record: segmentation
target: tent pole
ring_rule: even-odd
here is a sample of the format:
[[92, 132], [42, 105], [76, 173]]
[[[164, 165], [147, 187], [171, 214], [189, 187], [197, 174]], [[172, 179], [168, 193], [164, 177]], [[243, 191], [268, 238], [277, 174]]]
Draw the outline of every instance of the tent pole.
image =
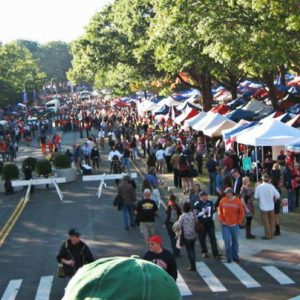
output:
[[256, 165], [256, 180], [258, 183], [258, 161], [257, 150], [257, 146], [255, 146], [255, 151]]

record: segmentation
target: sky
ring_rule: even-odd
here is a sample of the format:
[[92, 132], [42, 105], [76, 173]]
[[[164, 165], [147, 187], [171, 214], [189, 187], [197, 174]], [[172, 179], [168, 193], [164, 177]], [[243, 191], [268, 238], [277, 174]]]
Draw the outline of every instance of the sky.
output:
[[53, 0], [49, 1], [43, 0], [0, 0], [0, 41], [6, 43], [18, 39], [32, 40], [37, 42], [44, 43], [55, 40], [59, 40], [69, 42], [77, 38], [84, 33], [84, 28], [89, 22], [92, 16], [104, 6], [113, 0]]

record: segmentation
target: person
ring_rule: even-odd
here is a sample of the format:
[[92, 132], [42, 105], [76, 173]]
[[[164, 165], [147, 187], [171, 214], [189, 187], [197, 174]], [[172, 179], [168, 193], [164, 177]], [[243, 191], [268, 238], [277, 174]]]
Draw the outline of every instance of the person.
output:
[[254, 195], [255, 199], [258, 199], [259, 203], [259, 207], [261, 212], [261, 217], [264, 228], [265, 234], [262, 238], [268, 240], [273, 238], [275, 224], [274, 219], [275, 218], [274, 213], [274, 200], [279, 199], [280, 195], [279, 193], [273, 185], [269, 183], [269, 177], [266, 173], [262, 177], [262, 182], [256, 187]]
[[176, 261], [172, 253], [169, 251], [163, 248], [163, 241], [161, 237], [157, 235], [155, 235], [150, 237], [148, 241], [149, 249], [144, 255], [143, 258], [144, 259], [153, 263], [159, 266], [163, 269], [176, 281], [177, 277], [177, 266]]
[[147, 243], [150, 236], [154, 235], [154, 224], [155, 220], [156, 212], [158, 209], [158, 207], [155, 201], [151, 199], [151, 192], [149, 189], [145, 189], [143, 195], [143, 199], [137, 202], [136, 209], [136, 218], [138, 221], [140, 225], [140, 231], [144, 237], [146, 243]]
[[171, 165], [173, 170], [173, 176], [174, 186], [181, 189], [182, 188], [182, 184], [180, 174], [180, 156], [181, 152], [180, 149], [178, 149], [174, 152], [176, 153], [172, 155], [170, 162]]
[[88, 245], [81, 240], [81, 234], [77, 228], [73, 228], [68, 231], [69, 239], [63, 243], [57, 256], [58, 263], [62, 263], [66, 276], [71, 277], [76, 273], [79, 268], [86, 264], [90, 263], [94, 261], [93, 255]]
[[[271, 172], [271, 182], [278, 191], [281, 196], [281, 190], [280, 185], [281, 187], [283, 182], [282, 178], [279, 164], [278, 163], [274, 163]], [[281, 234], [280, 229], [280, 213], [281, 203], [280, 198], [277, 202], [276, 200], [274, 205], [275, 223], [275, 229], [274, 236], [277, 236]]]
[[174, 256], [180, 256], [180, 251], [181, 250], [176, 247], [176, 236], [174, 231], [173, 228], [174, 223], [177, 222], [181, 214], [181, 209], [177, 203], [176, 202], [176, 196], [172, 194], [169, 198], [168, 204], [167, 204], [165, 225], [169, 236]]
[[199, 194], [201, 191], [201, 187], [199, 183], [195, 183], [197, 184], [194, 184], [193, 189], [192, 189], [190, 194], [189, 199], [190, 202], [192, 207], [194, 207], [194, 203], [198, 201], [199, 199]]
[[155, 300], [159, 299], [168, 300], [182, 300], [180, 292], [173, 278], [164, 270], [159, 266], [136, 256], [130, 257], [108, 257], [100, 259], [82, 268], [75, 275], [68, 284], [65, 290], [65, 294], [62, 300], [67, 300], [90, 299], [96, 300], [139, 299]]
[[190, 164], [189, 163], [186, 155], [182, 154], [180, 155], [179, 166], [179, 172], [182, 183], [182, 185], [183, 193], [186, 194], [189, 192], [189, 168]]
[[255, 235], [252, 235], [251, 231], [251, 227], [252, 219], [254, 214], [254, 210], [253, 197], [254, 193], [250, 186], [251, 183], [249, 177], [246, 176], [242, 178], [242, 185], [240, 193], [240, 198], [244, 206], [246, 214], [246, 238], [249, 239], [255, 239]]
[[215, 181], [217, 168], [218, 164], [214, 157], [214, 155], [210, 155], [209, 159], [206, 164], [206, 166], [209, 176], [209, 187], [210, 195], [213, 195], [215, 192]]
[[164, 172], [165, 164], [166, 164], [165, 157], [165, 151], [160, 143], [158, 146], [158, 149], [155, 154], [157, 163], [157, 169], [160, 174], [162, 174]]
[[215, 210], [213, 201], [208, 200], [208, 194], [204, 191], [199, 192], [199, 199], [194, 204], [194, 209], [196, 213], [198, 219], [203, 225], [203, 230], [199, 235], [199, 239], [202, 251], [202, 256], [205, 258], [209, 257], [206, 242], [206, 237], [208, 234], [210, 241], [213, 256], [216, 258], [220, 258], [220, 255], [218, 249], [215, 232], [215, 226], [213, 216]]
[[98, 171], [99, 169], [99, 164], [100, 156], [99, 151], [96, 145], [95, 144], [91, 151], [91, 156], [93, 169], [94, 169], [97, 167]]
[[184, 245], [186, 248], [187, 253], [190, 264], [189, 270], [191, 271], [195, 271], [196, 269], [196, 264], [195, 243], [197, 235], [195, 229], [196, 217], [192, 211], [191, 208], [192, 208], [190, 203], [186, 201], [183, 205], [183, 213], [180, 217], [178, 221], [178, 223], [182, 229], [181, 233], [183, 236]]
[[288, 203], [288, 210], [289, 212], [293, 212], [295, 208], [296, 192], [295, 192], [297, 185], [297, 184], [295, 181], [295, 170], [293, 165], [291, 164], [287, 164], [284, 170], [283, 175], [284, 181], [284, 185], [287, 191]]
[[121, 197], [122, 201], [121, 208], [123, 216], [123, 222], [125, 230], [129, 230], [129, 226], [134, 227], [135, 227], [134, 211], [134, 207], [136, 200], [136, 195], [135, 190], [133, 186], [130, 182], [130, 176], [127, 175], [123, 177], [123, 181], [118, 187], [118, 195]]
[[238, 169], [232, 169], [231, 172], [231, 174], [233, 178], [233, 185], [232, 187], [234, 195], [237, 196], [241, 193], [240, 192], [242, 185], [242, 178]]
[[225, 188], [224, 194], [226, 195], [221, 200], [218, 209], [218, 218], [222, 228], [222, 235], [224, 240], [227, 263], [231, 263], [232, 261], [239, 262], [239, 254], [238, 256], [239, 247], [238, 242], [239, 226], [242, 222], [244, 217], [244, 208], [242, 203], [240, 199], [234, 196], [232, 188]]

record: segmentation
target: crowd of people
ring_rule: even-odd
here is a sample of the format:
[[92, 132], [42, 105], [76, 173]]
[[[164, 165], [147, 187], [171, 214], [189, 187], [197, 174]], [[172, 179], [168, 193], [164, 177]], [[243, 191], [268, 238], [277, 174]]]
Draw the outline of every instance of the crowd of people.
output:
[[[196, 258], [195, 243], [198, 238], [203, 258], [210, 257], [206, 243], [207, 235], [210, 241], [212, 256], [218, 260], [222, 257], [217, 245], [215, 231], [215, 220], [220, 221], [225, 247], [226, 262], [239, 262], [238, 245], [238, 236], [240, 228], [245, 228], [246, 239], [255, 239], [251, 226], [255, 212], [254, 199], [258, 200], [264, 231], [263, 239], [273, 239], [275, 235], [280, 235], [280, 225], [279, 218], [281, 206], [281, 193], [286, 192], [288, 200], [288, 210], [292, 213], [299, 205], [300, 169], [299, 158], [292, 153], [281, 152], [275, 161], [268, 151], [263, 160], [262, 149], [258, 149], [258, 154], [252, 147], [226, 150], [224, 142], [205, 138], [200, 131], [185, 130], [170, 120], [156, 121], [150, 113], [140, 117], [134, 105], [117, 110], [111, 102], [103, 99], [95, 99], [87, 102], [70, 101], [51, 127], [52, 136], [48, 134], [50, 129], [44, 124], [36, 130], [29, 129], [31, 136], [38, 136], [42, 152], [45, 156], [62, 151], [63, 138], [55, 131], [62, 130], [79, 131], [80, 137], [87, 139], [82, 145], [76, 144], [66, 152], [78, 170], [82, 170], [84, 165], [88, 165], [94, 170], [101, 171], [100, 160], [100, 151], [109, 148], [107, 161], [110, 161], [110, 172], [115, 174], [125, 172], [130, 173], [132, 160], [144, 159], [148, 170], [142, 183], [142, 188], [138, 189], [135, 182], [129, 176], [125, 176], [121, 182], [116, 181], [117, 189], [118, 207], [122, 211], [124, 230], [138, 227], [149, 249], [144, 258], [157, 264], [164, 269], [176, 280], [177, 269], [175, 258], [181, 255], [183, 244], [186, 249], [191, 271], [196, 271]], [[70, 267], [75, 272], [68, 272], [72, 276], [79, 267], [86, 263], [93, 261], [93, 257], [87, 245], [80, 243], [80, 247], [74, 246], [80, 242], [80, 233], [74, 230], [69, 232], [70, 240], [63, 245], [57, 258], [60, 263]], [[162, 238], [156, 235], [155, 225], [157, 213], [161, 202], [159, 191], [159, 174], [172, 173], [175, 190], [168, 199], [164, 225], [170, 239], [171, 252], [162, 248]], [[3, 134], [4, 138], [0, 143], [0, 152], [3, 160], [14, 159], [20, 139], [26, 136], [19, 124]], [[207, 188], [202, 189], [199, 183], [194, 182], [197, 176], [207, 176], [209, 183]], [[254, 168], [244, 172], [242, 162], [244, 157], [250, 157]], [[184, 203], [178, 203], [176, 194], [180, 189], [186, 197]], [[86, 253], [86, 261], [79, 263], [75, 258], [82, 255], [83, 248]], [[137, 202], [137, 190], [141, 191], [143, 198]], [[257, 175], [260, 181], [253, 185]], [[201, 223], [201, 230], [196, 225]]]

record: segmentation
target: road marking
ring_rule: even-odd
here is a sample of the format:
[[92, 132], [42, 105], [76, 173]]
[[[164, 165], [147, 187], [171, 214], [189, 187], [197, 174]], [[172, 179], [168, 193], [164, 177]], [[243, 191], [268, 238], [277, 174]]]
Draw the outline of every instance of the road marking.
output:
[[300, 300], [300, 295], [297, 296], [293, 298], [288, 299], [290, 300]]
[[40, 280], [36, 295], [35, 300], [49, 300], [51, 289], [54, 277], [55, 276], [42, 276]]
[[238, 279], [239, 279], [242, 284], [248, 288], [252, 288], [261, 287], [261, 285], [254, 279], [244, 270], [236, 263], [225, 263], [224, 261], [224, 264], [232, 273]]
[[273, 266], [266, 266], [262, 267], [266, 272], [276, 280], [279, 284], [284, 285], [291, 284], [295, 284], [295, 282], [290, 278], [286, 275], [280, 270], [277, 268]]
[[181, 274], [180, 275], [180, 271], [179, 273], [178, 271], [176, 283], [180, 291], [182, 297], [183, 296], [191, 296], [192, 294], [192, 293], [188, 286], [184, 280]]
[[19, 217], [24, 209], [26, 205], [26, 203], [24, 200], [24, 196], [19, 202], [17, 206], [8, 220], [5, 225], [2, 229], [0, 233], [0, 247], [2, 246], [13, 227], [17, 221]]
[[16, 280], [10, 280], [10, 281], [1, 299], [2, 300], [14, 300], [16, 297], [22, 283], [22, 279], [18, 279]]
[[207, 284], [212, 291], [215, 292], [226, 292], [227, 290], [225, 287], [219, 280], [212, 272], [207, 266], [204, 262], [198, 262], [197, 261], [196, 266], [197, 271], [199, 274]]

